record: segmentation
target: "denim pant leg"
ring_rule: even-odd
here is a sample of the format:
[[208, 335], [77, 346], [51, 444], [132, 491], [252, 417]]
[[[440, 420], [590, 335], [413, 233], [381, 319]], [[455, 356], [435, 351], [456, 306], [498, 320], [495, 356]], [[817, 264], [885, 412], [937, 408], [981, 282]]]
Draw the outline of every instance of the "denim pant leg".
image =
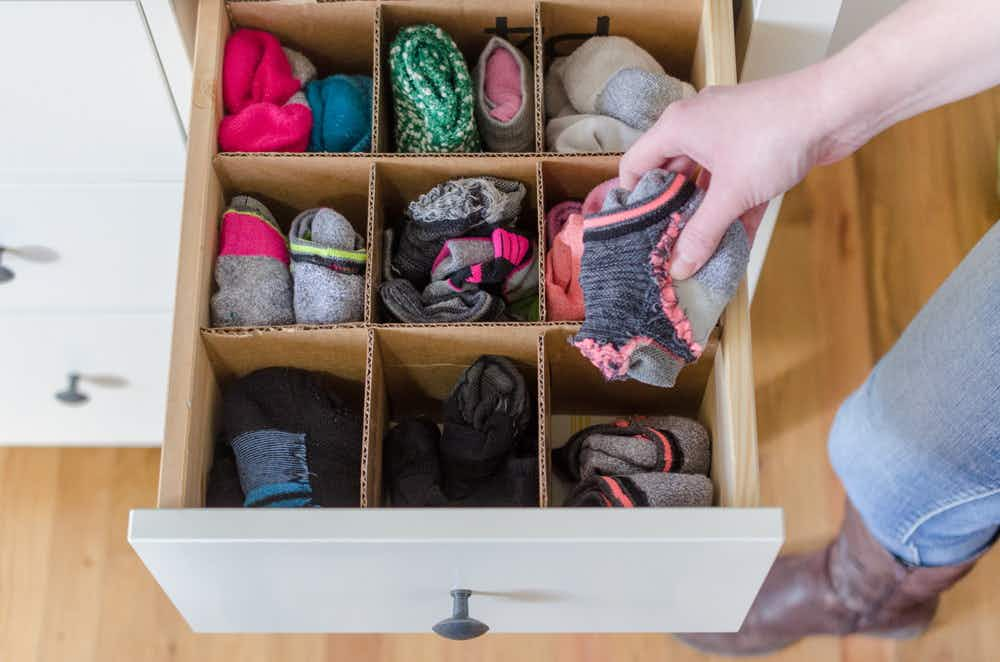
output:
[[993, 544], [1000, 526], [1000, 223], [995, 224], [912, 321], [890, 352], [878, 363], [864, 384], [842, 404], [829, 436], [830, 459], [849, 496], [877, 540], [905, 563], [929, 566], [952, 565], [974, 557]]

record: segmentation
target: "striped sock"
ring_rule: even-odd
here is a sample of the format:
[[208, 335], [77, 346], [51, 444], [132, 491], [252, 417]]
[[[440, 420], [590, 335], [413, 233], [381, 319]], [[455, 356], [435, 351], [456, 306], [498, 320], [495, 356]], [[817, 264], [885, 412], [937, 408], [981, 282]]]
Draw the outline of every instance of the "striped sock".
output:
[[306, 435], [302, 433], [292, 433], [271, 429], [265, 429], [246, 432], [232, 439], [231, 445], [236, 456], [241, 485], [245, 496], [244, 507], [313, 507], [312, 492], [309, 480], [306, 447]]

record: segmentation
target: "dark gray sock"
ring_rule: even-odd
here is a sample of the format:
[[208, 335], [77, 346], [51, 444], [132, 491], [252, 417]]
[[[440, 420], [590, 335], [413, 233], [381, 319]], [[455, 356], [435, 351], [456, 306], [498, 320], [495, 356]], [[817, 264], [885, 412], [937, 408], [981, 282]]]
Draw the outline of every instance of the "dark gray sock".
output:
[[709, 507], [712, 503], [714, 490], [711, 482], [707, 477], [697, 474], [644, 473], [625, 476], [596, 476], [579, 484], [569, 496], [564, 505], [576, 507]]
[[392, 320], [407, 323], [445, 323], [482, 322], [498, 320], [504, 315], [505, 305], [502, 299], [483, 290], [476, 289], [458, 292], [449, 287], [447, 281], [433, 281], [420, 293], [409, 280], [397, 278], [381, 284], [379, 292], [383, 306], [387, 314]]

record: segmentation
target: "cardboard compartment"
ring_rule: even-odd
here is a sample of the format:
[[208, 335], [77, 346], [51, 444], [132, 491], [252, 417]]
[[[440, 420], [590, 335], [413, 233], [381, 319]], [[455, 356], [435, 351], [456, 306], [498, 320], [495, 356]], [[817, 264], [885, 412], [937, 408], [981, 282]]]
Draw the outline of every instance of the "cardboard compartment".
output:
[[[522, 371], [533, 405], [541, 400], [538, 378], [539, 327], [526, 324], [430, 325], [402, 325], [375, 329], [372, 351], [372, 369], [368, 409], [370, 421], [369, 444], [365, 456], [363, 487], [365, 494], [363, 505], [370, 507], [385, 505], [382, 478], [382, 442], [393, 423], [406, 416], [425, 415], [440, 422], [443, 403], [462, 373], [483, 354], [506, 356]], [[540, 494], [539, 503], [544, 502], [545, 479], [542, 458], [544, 446], [539, 427]]]
[[[378, 290], [384, 278], [387, 256], [384, 249], [384, 231], [391, 227], [398, 240], [408, 204], [437, 185], [450, 179], [486, 175], [516, 180], [524, 184], [527, 190], [520, 216], [514, 227], [538, 246], [539, 234], [537, 167], [535, 160], [529, 156], [455, 155], [450, 157], [434, 156], [417, 156], [402, 158], [382, 157], [376, 161], [373, 185], [374, 194], [371, 229], [372, 235], [371, 250], [368, 269], [371, 275], [371, 299], [368, 304], [371, 311], [370, 321], [377, 323], [393, 323], [382, 311]], [[543, 272], [540, 259], [538, 265], [540, 314], [543, 307]]]
[[[205, 220], [217, 228], [222, 211], [234, 195], [245, 194], [253, 196], [269, 207], [286, 236], [296, 215], [310, 208], [329, 207], [341, 213], [365, 240], [368, 251], [366, 272], [365, 317], [360, 322], [370, 319], [368, 308], [369, 297], [367, 293], [373, 259], [372, 243], [369, 234], [369, 212], [371, 196], [372, 158], [363, 156], [336, 156], [308, 159], [291, 159], [278, 155], [235, 155], [221, 154], [214, 158], [215, 168], [219, 178], [224, 202], [214, 221], [210, 218]], [[218, 251], [218, 231], [208, 237], [203, 253], [214, 257]], [[214, 292], [216, 287], [209, 269], [207, 291]]]
[[[317, 68], [317, 79], [337, 74], [361, 74], [373, 77], [373, 147], [378, 144], [376, 134], [378, 130], [377, 114], [379, 89], [376, 83], [376, 20], [377, 2], [366, 0], [353, 0], [349, 2], [305, 3], [281, 0], [273, 2], [237, 1], [225, 4], [230, 23], [222, 28], [221, 39], [216, 42], [214, 55], [216, 67], [217, 85], [214, 102], [217, 106], [216, 114], [220, 120], [224, 111], [221, 98], [222, 64], [225, 40], [230, 32], [238, 28], [252, 28], [269, 32], [278, 38], [284, 46], [300, 51], [308, 57]], [[205, 45], [198, 45], [199, 55], [204, 55]]]
[[[289, 328], [266, 330], [206, 330], [202, 332], [202, 342], [209, 358], [210, 367], [204, 378], [208, 384], [205, 397], [191, 404], [192, 416], [198, 416], [198, 429], [187, 438], [184, 450], [185, 472], [181, 475], [183, 498], [178, 507], [203, 508], [207, 480], [221, 419], [221, 390], [227, 382], [266, 367], [291, 367], [323, 373], [337, 394], [358, 411], [362, 413], [366, 394], [366, 377], [368, 370], [368, 331], [360, 326], [334, 329], [313, 329]], [[363, 427], [364, 435], [368, 429], [367, 417]], [[367, 446], [363, 437], [362, 448]]]
[[[605, 0], [540, 0], [539, 9], [541, 36], [537, 57], [544, 65], [538, 69], [538, 86], [544, 91], [544, 79], [553, 58], [570, 54], [589, 37], [599, 34], [627, 37], [651, 54], [669, 74], [691, 83], [698, 89], [715, 81], [707, 80], [705, 72], [713, 66], [714, 54], [700, 33], [708, 28], [713, 19], [712, 0], [622, 0], [610, 3]], [[544, 139], [547, 114], [542, 108], [542, 135]]]
[[[555, 205], [568, 200], [574, 200], [582, 203], [589, 192], [599, 184], [618, 176], [618, 157], [609, 155], [599, 155], [583, 156], [568, 155], [560, 157], [550, 157], [540, 161], [539, 180], [540, 227], [539, 231], [543, 246], [546, 232], [545, 216]], [[546, 302], [544, 321], [552, 322], [582, 322], [582, 320], [553, 320], [550, 309]], [[540, 261], [542, 272], [541, 278], [543, 289], [546, 283], [545, 273], [548, 250]], [[546, 292], [546, 301], [549, 296]]]
[[[386, 0], [381, 3], [379, 100], [380, 106], [378, 110], [380, 121], [378, 152], [395, 152], [392, 86], [388, 57], [389, 49], [399, 30], [412, 25], [433, 23], [451, 35], [464, 57], [475, 85], [474, 70], [483, 49], [493, 35], [486, 30], [496, 30], [499, 19], [506, 19], [508, 28], [535, 28], [535, 2], [531, 0], [466, 0], [462, 2], [451, 0]], [[528, 61], [532, 63], [538, 50], [534, 31], [531, 35], [513, 31], [506, 39], [521, 49]], [[537, 75], [533, 75], [535, 86], [528, 92], [535, 96], [535, 121], [536, 151], [542, 151], [542, 140], [539, 90], [537, 86]]]

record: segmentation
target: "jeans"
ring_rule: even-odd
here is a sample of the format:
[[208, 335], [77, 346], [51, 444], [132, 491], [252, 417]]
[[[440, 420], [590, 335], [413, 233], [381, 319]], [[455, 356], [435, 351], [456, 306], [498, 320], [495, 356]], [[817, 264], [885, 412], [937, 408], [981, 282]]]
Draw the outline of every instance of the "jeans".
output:
[[978, 556], [994, 542], [1000, 529], [1000, 221], [979, 242], [912, 321], [894, 347], [877, 364], [864, 384], [841, 405], [828, 439], [831, 462], [850, 498], [875, 538], [904, 563], [917, 566], [953, 565]]

